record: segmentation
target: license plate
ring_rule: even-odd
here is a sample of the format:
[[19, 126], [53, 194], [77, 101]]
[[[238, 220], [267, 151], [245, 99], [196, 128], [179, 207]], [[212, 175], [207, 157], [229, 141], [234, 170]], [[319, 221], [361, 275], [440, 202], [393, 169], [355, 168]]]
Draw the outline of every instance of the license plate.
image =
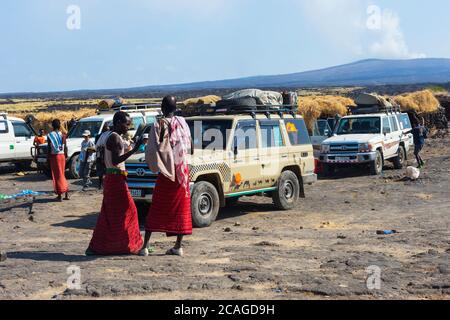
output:
[[336, 157], [336, 161], [348, 161], [351, 159], [348, 157]]
[[47, 159], [43, 158], [38, 158], [37, 161], [39, 163], [46, 163], [47, 161]]
[[135, 189], [131, 189], [130, 192], [133, 198], [134, 197], [143, 197], [143, 190]]

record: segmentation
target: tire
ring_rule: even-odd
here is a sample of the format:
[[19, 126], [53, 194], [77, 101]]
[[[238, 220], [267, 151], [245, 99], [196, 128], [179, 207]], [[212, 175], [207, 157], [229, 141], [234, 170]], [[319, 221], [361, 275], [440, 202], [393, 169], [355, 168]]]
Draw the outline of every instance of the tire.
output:
[[399, 146], [398, 155], [393, 160], [394, 168], [397, 169], [403, 169], [406, 159], [406, 151], [404, 147], [405, 146]]
[[68, 168], [69, 170], [69, 178], [74, 179], [78, 179], [80, 178], [79, 169], [80, 167], [79, 154], [75, 154], [71, 159], [69, 162]]
[[235, 197], [231, 198], [227, 198], [226, 201], [226, 207], [233, 207], [237, 205], [240, 199], [239, 197]]
[[251, 97], [245, 97], [247, 98], [242, 98], [223, 100], [222, 100], [218, 102], [217, 101], [216, 108], [229, 108], [233, 110], [256, 110], [257, 104], [256, 99]]
[[323, 163], [323, 172], [324, 176], [329, 177], [334, 175], [335, 173], [335, 166], [331, 165], [332, 164]]
[[195, 184], [192, 191], [191, 202], [191, 206], [193, 226], [199, 228], [203, 228], [208, 227], [216, 220], [220, 207], [220, 201], [218, 192], [215, 186], [207, 181], [202, 181]]
[[296, 174], [291, 171], [284, 171], [281, 175], [278, 181], [278, 185], [277, 189], [273, 193], [272, 197], [275, 205], [278, 209], [283, 210], [289, 210], [294, 208], [299, 198], [300, 192], [300, 184]]
[[375, 176], [376, 175], [381, 175], [381, 174], [383, 170], [383, 157], [382, 153], [378, 150], [376, 152], [376, 160], [371, 162], [369, 166], [370, 168], [370, 174]]

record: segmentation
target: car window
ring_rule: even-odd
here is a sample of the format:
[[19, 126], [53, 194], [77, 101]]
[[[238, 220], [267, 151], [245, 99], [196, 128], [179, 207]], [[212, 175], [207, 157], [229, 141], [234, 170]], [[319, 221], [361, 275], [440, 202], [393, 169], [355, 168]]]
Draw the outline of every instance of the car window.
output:
[[393, 131], [394, 132], [395, 132], [399, 130], [395, 116], [390, 116], [389, 119], [390, 119], [391, 127]]
[[286, 119], [284, 121], [291, 145], [307, 145], [311, 144], [311, 142], [306, 126], [305, 121], [302, 119]]
[[384, 117], [383, 120], [383, 133], [391, 133], [391, 128], [389, 119], [386, 117]]
[[412, 126], [408, 115], [406, 114], [402, 114], [397, 116], [400, 124], [401, 129], [404, 130], [408, 130], [412, 128]]
[[331, 131], [331, 129], [327, 120], [317, 120], [315, 123], [313, 132], [313, 136], [327, 136]]
[[147, 116], [146, 118], [146, 122], [147, 124], [151, 124], [155, 123], [156, 119], [156, 117], [154, 116]]
[[12, 122], [13, 126], [15, 137], [28, 137], [28, 138], [32, 136], [32, 132], [31, 131], [26, 124], [22, 123], [16, 123]]
[[338, 125], [336, 132], [338, 135], [357, 134], [379, 134], [381, 127], [380, 121], [380, 117], [354, 117], [352, 118], [345, 118], [341, 119]]
[[256, 120], [242, 120], [238, 122], [234, 135], [233, 144], [233, 148], [237, 148], [239, 150], [245, 150], [256, 149], [257, 147], [256, 124]]
[[260, 124], [262, 140], [262, 148], [266, 148], [281, 147], [285, 145], [284, 143], [280, 125], [280, 121], [276, 120], [260, 120], [259, 122]]
[[187, 123], [190, 129], [192, 138], [193, 139], [194, 149], [201, 149], [205, 150], [208, 149], [225, 150], [227, 145], [227, 138], [232, 127], [232, 120], [186, 120]]
[[138, 130], [138, 129], [140, 126], [145, 124], [144, 118], [142, 117], [135, 117], [133, 118], [132, 119], [132, 123], [129, 130], [133, 131]]
[[0, 134], [4, 134], [9, 132], [8, 125], [9, 124], [5, 121], [0, 121]]
[[91, 132], [91, 136], [94, 138], [99, 134], [101, 127], [103, 123], [102, 121], [80, 121], [82, 122], [77, 122], [75, 126], [73, 127], [69, 133], [68, 139], [69, 138], [83, 138], [83, 132], [87, 130]]

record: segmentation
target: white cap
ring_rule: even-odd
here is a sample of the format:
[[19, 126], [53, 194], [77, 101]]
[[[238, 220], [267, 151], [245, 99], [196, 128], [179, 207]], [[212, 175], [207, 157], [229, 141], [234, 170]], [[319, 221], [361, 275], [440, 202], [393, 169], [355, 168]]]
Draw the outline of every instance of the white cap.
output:
[[91, 132], [89, 130], [85, 130], [82, 135], [84, 137], [91, 136]]
[[143, 137], [143, 139], [149, 139], [149, 134], [144, 134]]

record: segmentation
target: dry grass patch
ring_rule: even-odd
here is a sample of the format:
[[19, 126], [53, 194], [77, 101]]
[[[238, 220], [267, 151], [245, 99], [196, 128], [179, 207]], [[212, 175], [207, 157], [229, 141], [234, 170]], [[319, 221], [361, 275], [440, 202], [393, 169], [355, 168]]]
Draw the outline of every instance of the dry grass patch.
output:
[[299, 97], [298, 106], [298, 112], [304, 117], [306, 122], [309, 129], [313, 129], [314, 121], [322, 117], [333, 117], [337, 114], [343, 116], [347, 115], [348, 110], [347, 107], [355, 105], [355, 102], [351, 99], [346, 97], [338, 96], [326, 96], [313, 96]]
[[431, 90], [417, 91], [419, 92], [410, 93], [393, 97], [394, 101], [400, 105], [402, 111], [409, 111], [419, 113], [432, 113], [438, 111], [440, 104], [438, 100], [435, 96]]

